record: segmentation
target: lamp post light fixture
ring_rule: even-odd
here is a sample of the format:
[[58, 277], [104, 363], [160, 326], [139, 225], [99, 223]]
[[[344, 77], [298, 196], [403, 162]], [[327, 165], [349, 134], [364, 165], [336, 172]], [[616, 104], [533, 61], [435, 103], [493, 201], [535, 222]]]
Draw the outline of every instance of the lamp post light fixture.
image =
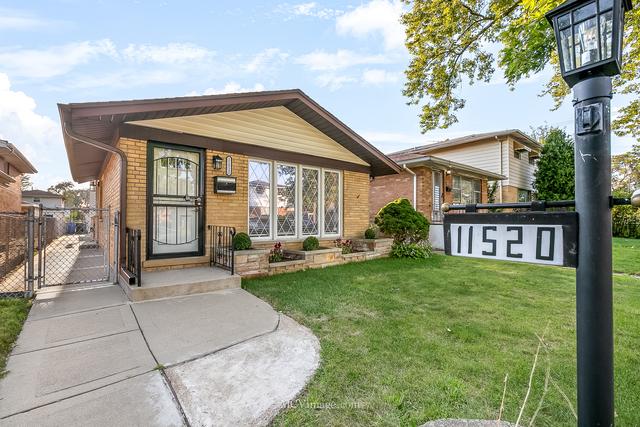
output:
[[223, 160], [219, 155], [215, 155], [213, 158], [213, 166], [214, 170], [219, 170], [222, 168], [222, 164]]
[[576, 274], [577, 393], [578, 394], [578, 426], [614, 426], [612, 277], [611, 186], [611, 146], [610, 105], [612, 94], [611, 77], [620, 73], [622, 66], [622, 46], [625, 12], [632, 9], [631, 0], [569, 0], [546, 14], [555, 32], [562, 77], [573, 90], [575, 117], [575, 204], [579, 219], [578, 242], [578, 264]]

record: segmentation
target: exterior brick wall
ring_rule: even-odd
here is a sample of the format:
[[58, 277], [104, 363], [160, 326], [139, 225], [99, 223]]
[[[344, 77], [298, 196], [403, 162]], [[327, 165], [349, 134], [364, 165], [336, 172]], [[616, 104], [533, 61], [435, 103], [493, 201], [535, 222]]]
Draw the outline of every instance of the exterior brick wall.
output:
[[10, 173], [10, 174], [16, 181], [6, 186], [0, 186], [0, 212], [20, 212], [22, 200], [21, 191], [21, 174], [14, 175]]
[[[206, 225], [223, 225], [236, 227], [237, 232], [248, 232], [248, 157], [238, 154], [209, 150], [205, 150], [205, 196], [204, 200], [205, 218], [205, 253], [204, 257], [179, 258], [168, 260], [147, 260], [146, 246], [147, 232], [146, 222], [147, 208], [147, 141], [121, 138], [117, 146], [126, 153], [128, 160], [127, 183], [127, 210], [126, 227], [140, 229], [142, 234], [142, 258], [144, 271], [184, 268], [188, 266], [208, 265], [210, 241], [210, 232], [206, 229]], [[369, 174], [347, 171], [343, 171], [343, 235], [347, 238], [361, 237], [369, 224], [368, 212], [369, 198]], [[115, 209], [119, 209], [119, 158], [112, 156], [108, 160], [100, 180], [100, 190], [98, 194], [98, 207], [111, 207], [112, 217]], [[225, 175], [225, 169], [214, 170], [212, 159], [216, 154], [224, 158], [231, 155], [233, 167], [232, 175], [237, 178], [237, 189], [235, 194], [216, 194], [213, 190], [213, 180], [215, 176]], [[282, 241], [286, 249], [300, 249], [303, 242], [299, 241]], [[271, 249], [273, 242], [255, 242], [254, 247]], [[333, 239], [320, 241], [322, 246], [333, 247]], [[110, 250], [110, 260], [114, 263], [112, 243]], [[110, 232], [113, 237], [113, 223], [111, 219]]]
[[502, 189], [502, 201], [505, 203], [517, 202], [518, 200], [518, 188], [513, 186], [503, 186]]
[[104, 223], [103, 221], [97, 221], [98, 225], [98, 229], [96, 234], [98, 237], [98, 243], [104, 244], [103, 240], [108, 234], [109, 238], [109, 248], [108, 252], [109, 260], [109, 264], [114, 270], [115, 266], [115, 232], [114, 215], [116, 211], [120, 209], [120, 201], [119, 197], [120, 183], [120, 158], [114, 155], [110, 155], [107, 160], [105, 167], [102, 174], [99, 179], [98, 197], [97, 204], [97, 208], [109, 208], [109, 214], [108, 225], [109, 229], [106, 234], [102, 228]]
[[343, 176], [343, 236], [346, 238], [362, 238], [370, 223], [368, 214], [369, 204], [369, 176], [363, 173], [344, 171]]

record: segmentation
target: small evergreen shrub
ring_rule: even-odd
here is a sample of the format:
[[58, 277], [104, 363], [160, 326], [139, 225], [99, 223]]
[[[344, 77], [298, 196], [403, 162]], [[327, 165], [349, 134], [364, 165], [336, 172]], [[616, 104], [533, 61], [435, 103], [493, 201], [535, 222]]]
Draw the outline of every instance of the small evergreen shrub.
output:
[[375, 239], [376, 237], [376, 232], [375, 228], [371, 227], [370, 227], [366, 229], [364, 235], [365, 239]]
[[242, 233], [237, 233], [233, 238], [233, 242], [232, 240], [234, 250], [246, 250], [251, 248], [252, 244], [251, 240], [248, 234], [244, 233], [240, 232]]
[[378, 227], [380, 231], [386, 235], [393, 237], [395, 243], [418, 243], [427, 239], [429, 234], [429, 229], [430, 223], [424, 215], [416, 211], [407, 199], [402, 198], [390, 202], [379, 211], [375, 218], [375, 223]]
[[391, 257], [398, 258], [423, 259], [429, 258], [432, 254], [432, 249], [429, 243], [425, 241], [418, 243], [406, 243], [408, 242], [394, 243], [392, 246], [390, 253]]
[[312, 236], [310, 236], [305, 239], [302, 246], [304, 251], [313, 251], [318, 249], [319, 247], [319, 242], [317, 238]]

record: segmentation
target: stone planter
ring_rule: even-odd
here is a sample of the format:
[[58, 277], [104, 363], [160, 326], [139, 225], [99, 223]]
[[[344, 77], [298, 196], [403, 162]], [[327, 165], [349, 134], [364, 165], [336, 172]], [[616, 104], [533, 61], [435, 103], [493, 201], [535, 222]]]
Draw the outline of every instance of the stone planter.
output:
[[296, 259], [294, 260], [284, 260], [286, 261], [268, 263], [268, 275], [280, 274], [280, 273], [297, 271], [305, 269], [306, 259]]
[[234, 254], [235, 273], [244, 276], [257, 276], [266, 274], [269, 267], [269, 254], [270, 250], [266, 249], [247, 249], [249, 250], [235, 251]]
[[308, 268], [320, 268], [341, 263], [342, 259], [340, 258], [341, 252], [341, 248], [326, 248], [312, 251], [296, 250], [290, 250], [286, 252], [294, 254], [305, 260]]
[[375, 253], [379, 256], [387, 255], [390, 253], [392, 244], [393, 244], [393, 239], [389, 238], [379, 238], [375, 239], [354, 239], [353, 241], [355, 249], [361, 251], [371, 251]]
[[343, 259], [346, 263], [363, 261], [368, 259], [370, 259], [366, 257], [371, 254], [375, 254], [375, 252], [371, 251], [358, 251], [347, 254], [341, 254], [341, 255]]

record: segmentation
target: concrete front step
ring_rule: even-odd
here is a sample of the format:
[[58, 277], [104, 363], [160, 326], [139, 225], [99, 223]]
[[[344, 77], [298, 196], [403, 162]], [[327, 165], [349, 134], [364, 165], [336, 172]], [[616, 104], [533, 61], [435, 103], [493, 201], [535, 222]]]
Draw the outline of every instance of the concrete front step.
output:
[[147, 272], [142, 272], [142, 287], [122, 285], [129, 299], [134, 302], [141, 301], [211, 292], [227, 289], [241, 288], [241, 277], [237, 275], [232, 275], [227, 271], [216, 268], [206, 267], [195, 267], [182, 269]]

